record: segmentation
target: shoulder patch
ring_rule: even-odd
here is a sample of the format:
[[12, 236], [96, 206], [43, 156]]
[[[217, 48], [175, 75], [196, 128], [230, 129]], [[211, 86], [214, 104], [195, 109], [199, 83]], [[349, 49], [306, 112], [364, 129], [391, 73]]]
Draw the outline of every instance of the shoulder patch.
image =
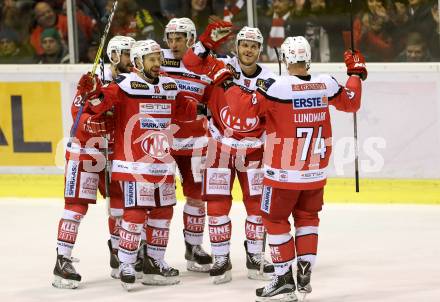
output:
[[163, 83], [162, 86], [164, 90], [177, 90], [177, 87], [176, 83], [170, 82], [168, 83]]
[[147, 90], [149, 89], [149, 85], [148, 84], [136, 81], [131, 81], [130, 84], [131, 89], [142, 89]]
[[131, 89], [144, 89], [146, 90], [151, 88], [148, 85], [148, 84], [140, 82], [135, 81], [131, 81], [130, 84]]
[[272, 84], [275, 83], [275, 79], [271, 78], [269, 78], [265, 80], [263, 79], [258, 79], [256, 85], [257, 83], [257, 87], [265, 91], [267, 91]]
[[180, 67], [180, 65], [181, 61], [177, 59], [165, 58], [164, 58], [162, 63], [161, 65], [165, 67]]
[[239, 79], [240, 77], [240, 73], [238, 72], [237, 71], [232, 65], [228, 63], [226, 66], [231, 72], [233, 76], [235, 79]]
[[125, 79], [126, 79], [126, 76], [125, 76], [121, 74], [117, 76], [114, 81], [119, 84], [121, 82]]

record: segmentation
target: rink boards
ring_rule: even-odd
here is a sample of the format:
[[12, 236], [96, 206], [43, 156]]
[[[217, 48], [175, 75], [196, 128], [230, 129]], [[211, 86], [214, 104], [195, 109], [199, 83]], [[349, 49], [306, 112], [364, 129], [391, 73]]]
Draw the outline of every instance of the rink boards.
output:
[[[331, 110], [333, 130], [333, 150], [329, 168], [329, 184], [326, 189], [325, 201], [332, 202], [417, 203], [432, 204], [440, 203], [440, 133], [440, 63], [403, 64], [399, 63], [381, 64], [368, 64], [369, 76], [363, 87], [362, 107], [357, 116], [358, 125], [359, 167], [361, 178], [361, 194], [354, 193], [354, 152], [352, 115]], [[70, 115], [70, 106], [79, 75], [89, 69], [90, 65], [20, 65], [8, 66], [2, 65], [0, 72], [0, 196], [37, 197], [61, 197], [63, 190], [64, 149], [72, 121]], [[311, 73], [330, 73], [343, 85], [347, 77], [344, 64], [332, 63], [328, 64], [312, 64]], [[234, 185], [234, 199], [241, 200], [239, 187]], [[264, 64], [277, 73], [278, 64]], [[183, 200], [180, 189], [178, 199]]]
[[[425, 204], [440, 204], [440, 180], [430, 179], [423, 180], [413, 179], [361, 179], [360, 184], [360, 192], [356, 194], [355, 189], [354, 179], [338, 178], [329, 179], [325, 191], [325, 202], [352, 203], [382, 203]], [[12, 197], [61, 198], [63, 194], [63, 175], [10, 175], [0, 174], [0, 197]], [[233, 197], [235, 201], [242, 201], [242, 195], [238, 181], [235, 181], [233, 189]], [[181, 182], [177, 181], [177, 199], [180, 201], [184, 200], [180, 183]]]

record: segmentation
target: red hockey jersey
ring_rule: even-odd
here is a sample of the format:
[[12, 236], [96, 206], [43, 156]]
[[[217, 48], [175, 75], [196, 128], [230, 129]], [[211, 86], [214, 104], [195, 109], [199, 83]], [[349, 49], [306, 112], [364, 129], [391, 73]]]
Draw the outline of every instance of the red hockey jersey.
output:
[[[243, 118], [232, 113], [229, 107], [229, 102], [235, 102], [237, 106], [240, 106], [241, 99], [233, 96], [233, 99], [227, 100], [224, 89], [221, 87], [210, 85], [206, 88], [205, 96], [202, 101], [206, 103], [211, 113], [212, 117], [209, 121], [208, 127], [210, 136], [219, 143], [218, 146], [225, 145], [231, 148], [231, 154], [237, 151], [250, 153], [263, 146], [265, 137], [265, 123], [264, 119], [256, 115], [248, 115]], [[221, 60], [209, 56], [205, 58], [198, 57], [191, 48], [185, 55], [183, 59], [185, 66], [192, 71], [198, 73], [203, 73], [212, 69], [217, 64], [226, 64], [233, 74], [233, 81], [238, 85], [237, 88], [242, 89], [247, 92], [252, 92], [259, 86], [264, 84], [266, 80], [273, 77], [273, 73], [264, 67], [258, 66], [257, 70], [254, 75], [247, 76], [242, 72], [236, 58]]]
[[226, 91], [225, 95], [227, 100], [241, 99], [239, 103], [230, 101], [229, 105], [234, 113], [244, 119], [257, 116], [266, 120], [267, 137], [264, 154], [264, 184], [280, 188], [301, 190], [306, 189], [315, 189], [323, 187], [326, 182], [326, 170], [332, 149], [332, 134], [329, 105], [333, 105], [338, 110], [349, 112], [355, 112], [360, 108], [361, 94], [361, 83], [359, 78], [353, 75], [349, 78], [345, 87], [339, 85], [337, 81], [328, 75], [319, 75], [315, 76], [286, 76], [266, 81], [265, 85], [252, 94], [245, 93], [237, 87], [232, 87]]
[[178, 118], [179, 111], [181, 115], [186, 114], [187, 105], [192, 103], [180, 95], [176, 82], [168, 77], [160, 76], [155, 83], [151, 84], [143, 80], [136, 73], [120, 74], [115, 81], [102, 89], [103, 97], [102, 102], [90, 107], [96, 113], [102, 113], [114, 107], [116, 128], [115, 135], [114, 159], [112, 163], [112, 179], [116, 180], [146, 182], [156, 183], [161, 182], [174, 182], [175, 163], [170, 153], [174, 128], [170, 126], [172, 118]]
[[[200, 103], [204, 95], [206, 86], [210, 84], [211, 80], [205, 75], [198, 75], [186, 69], [182, 61], [174, 58], [173, 53], [168, 49], [163, 50], [164, 59], [161, 68], [166, 74], [175, 80], [182, 95], [186, 98]], [[172, 122], [180, 128], [174, 135], [172, 150], [172, 154], [181, 155], [191, 155], [195, 151], [201, 152], [206, 148], [208, 140], [207, 137], [207, 120], [205, 116], [197, 116], [197, 119], [193, 120], [188, 120], [188, 118], [181, 120], [174, 119]]]
[[[81, 116], [79, 120], [75, 136], [70, 145], [66, 149], [66, 159], [79, 160], [105, 161], [104, 152], [105, 143], [103, 138], [94, 136], [85, 131], [85, 125], [88, 118], [94, 114], [89, 105], [89, 101], [88, 98], [85, 102]], [[111, 70], [106, 66], [102, 72], [96, 72], [103, 83], [110, 83], [113, 79]], [[71, 114], [74, 122], [78, 113], [79, 113], [81, 101], [81, 97], [77, 94], [71, 106]], [[113, 136], [111, 135], [109, 139], [109, 155], [112, 156], [113, 140]]]

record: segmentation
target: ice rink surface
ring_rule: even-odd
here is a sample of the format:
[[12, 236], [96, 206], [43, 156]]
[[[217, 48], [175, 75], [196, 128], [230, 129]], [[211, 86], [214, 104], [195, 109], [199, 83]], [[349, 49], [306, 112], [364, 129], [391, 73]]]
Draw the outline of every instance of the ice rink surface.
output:
[[[56, 234], [58, 221], [63, 210], [63, 201], [59, 199], [46, 200], [32, 199], [0, 199], [0, 228], [2, 236], [0, 243], [1, 258], [0, 291], [0, 302], [23, 301], [52, 301], [57, 302], [90, 301], [204, 301], [215, 302], [254, 301], [255, 289], [265, 283], [246, 279], [244, 244], [244, 206], [238, 202], [234, 203], [231, 215], [233, 224], [232, 255], [232, 283], [214, 286], [207, 275], [187, 272], [185, 268], [182, 228], [182, 202], [176, 206], [166, 258], [167, 262], [181, 271], [181, 284], [168, 287], [149, 287], [138, 283], [131, 293], [124, 292], [118, 281], [110, 278], [107, 244], [108, 233], [105, 203], [101, 202], [91, 207], [81, 226], [73, 256], [82, 260], [75, 266], [84, 279], [77, 290], [59, 290], [51, 286], [53, 268], [55, 261]], [[321, 216], [318, 262], [312, 276], [313, 293], [307, 297], [307, 301], [340, 302], [404, 302], [408, 301], [436, 302], [440, 300], [440, 206], [392, 205], [365, 205], [331, 204], [325, 206]], [[209, 251], [209, 241], [205, 234], [205, 248]]]

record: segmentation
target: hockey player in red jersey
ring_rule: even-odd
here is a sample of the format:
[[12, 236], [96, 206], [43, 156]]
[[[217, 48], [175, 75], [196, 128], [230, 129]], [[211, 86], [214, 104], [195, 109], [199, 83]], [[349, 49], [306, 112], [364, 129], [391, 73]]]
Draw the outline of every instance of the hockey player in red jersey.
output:
[[172, 130], [170, 126], [172, 118], [182, 118], [177, 114], [187, 115], [189, 119], [194, 117], [187, 110], [186, 104], [195, 104], [181, 96], [175, 81], [168, 77], [159, 75], [162, 58], [160, 45], [152, 40], [136, 41], [131, 50], [131, 60], [135, 70], [131, 73], [119, 75], [115, 82], [94, 92], [99, 98], [91, 101], [93, 111], [98, 115], [114, 107], [115, 115], [115, 140], [114, 159], [112, 163], [112, 178], [123, 182], [124, 213], [120, 231], [120, 239], [118, 255], [120, 262], [119, 271], [122, 285], [127, 289], [131, 289], [135, 281], [135, 273], [134, 266], [140, 241], [141, 231], [146, 218], [146, 210], [149, 210], [147, 225], [147, 238], [143, 271], [143, 284], [152, 285], [169, 285], [178, 283], [179, 271], [169, 266], [164, 259], [169, 236], [169, 227], [176, 201], [174, 180], [175, 163], [169, 152], [172, 141]]
[[[317, 253], [319, 219], [318, 212], [322, 210], [324, 188], [326, 181], [326, 171], [332, 148], [332, 135], [329, 108], [330, 104], [340, 111], [355, 112], [360, 108], [361, 94], [361, 80], [366, 80], [367, 74], [364, 57], [358, 52], [347, 51], [344, 56], [349, 78], [345, 86], [340, 85], [334, 78], [326, 74], [310, 75], [308, 71], [311, 60], [311, 52], [310, 45], [304, 37], [287, 37], [281, 47], [282, 58], [286, 65], [289, 75], [268, 81], [253, 94], [244, 93], [237, 87], [232, 86], [225, 94], [232, 111], [242, 118], [258, 116], [266, 120], [267, 139], [265, 144], [264, 167], [264, 183], [261, 207], [263, 214], [263, 221], [268, 233], [268, 240], [275, 269], [275, 276], [271, 283], [264, 287], [256, 290], [257, 301], [296, 301], [295, 288], [300, 293], [305, 295], [311, 292], [310, 277]], [[288, 220], [290, 215], [294, 216], [295, 238], [290, 234], [290, 224]], [[291, 265], [297, 266], [297, 281], [296, 286]]]
[[[80, 222], [86, 213], [90, 203], [96, 203], [97, 189], [105, 198], [105, 178], [104, 174], [105, 158], [103, 154], [103, 135], [113, 136], [113, 122], [112, 118], [104, 115], [94, 116], [86, 102], [72, 143], [67, 146], [66, 154], [65, 189], [65, 209], [59, 224], [57, 240], [57, 260], [54, 270], [55, 279], [52, 285], [59, 288], [76, 288], [81, 278], [74, 268], [71, 262], [71, 253], [75, 243]], [[131, 65], [129, 57], [130, 49], [135, 40], [129, 37], [117, 36], [111, 39], [107, 47], [107, 54], [111, 62], [110, 68], [104, 68], [98, 75], [103, 82], [110, 82], [120, 73], [129, 71]], [[107, 244], [112, 252], [112, 246], [117, 248], [119, 237], [119, 226], [123, 211], [122, 194], [119, 182], [110, 181], [110, 207], [108, 220], [110, 236]], [[71, 107], [72, 116], [74, 120], [79, 111], [81, 97], [79, 91]], [[111, 255], [110, 264], [112, 268], [112, 277], [117, 277], [118, 261], [114, 251]], [[112, 141], [108, 148], [112, 150]]]
[[[232, 82], [247, 92], [251, 92], [275, 76], [272, 72], [256, 63], [263, 46], [263, 37], [257, 28], [245, 27], [237, 34], [236, 43], [237, 57], [219, 60], [208, 54], [209, 50], [214, 50], [227, 36], [230, 23], [226, 22], [217, 22], [209, 25], [194, 48], [188, 51], [184, 58], [184, 62], [188, 69], [201, 74], [206, 74], [213, 79], [213, 84], [207, 87], [204, 100], [207, 104], [212, 116], [209, 122], [209, 128], [210, 140], [204, 174], [203, 195], [208, 204], [209, 228], [212, 251], [215, 258], [210, 274], [214, 277], [214, 283], [223, 283], [231, 280], [231, 264], [229, 255], [230, 249], [231, 223], [229, 215], [232, 203], [231, 191], [236, 174], [243, 192], [243, 200], [247, 214], [245, 225], [245, 232], [246, 236], [245, 247], [247, 258], [246, 264], [249, 278], [254, 279], [270, 278], [274, 270], [273, 266], [262, 258], [263, 238], [264, 230], [260, 211], [260, 207], [263, 173], [261, 168], [263, 152], [264, 136], [264, 121], [256, 116], [245, 119], [241, 119], [231, 113], [226, 99], [224, 95], [224, 88], [215, 85], [219, 78], [232, 76]], [[259, 275], [260, 265], [263, 260], [264, 275]], [[215, 35], [222, 35], [222, 30], [224, 37], [215, 42]]]
[[[171, 152], [179, 169], [183, 192], [186, 199], [183, 212], [184, 235], [186, 248], [185, 255], [187, 262], [187, 269], [191, 271], [209, 272], [213, 258], [202, 249], [206, 213], [205, 204], [201, 197], [202, 177], [202, 163], [205, 157], [207, 142], [207, 120], [205, 115], [199, 114], [196, 120], [190, 120], [182, 121], [176, 120], [172, 122], [180, 128], [174, 135]], [[196, 31], [194, 23], [188, 18], [172, 18], [165, 28], [164, 39], [170, 48], [163, 50], [164, 59], [161, 68], [166, 74], [174, 79], [185, 97], [199, 102], [203, 98], [206, 86], [212, 81], [207, 76], [194, 73], [185, 68], [182, 58], [188, 48], [194, 44], [196, 37]]]

